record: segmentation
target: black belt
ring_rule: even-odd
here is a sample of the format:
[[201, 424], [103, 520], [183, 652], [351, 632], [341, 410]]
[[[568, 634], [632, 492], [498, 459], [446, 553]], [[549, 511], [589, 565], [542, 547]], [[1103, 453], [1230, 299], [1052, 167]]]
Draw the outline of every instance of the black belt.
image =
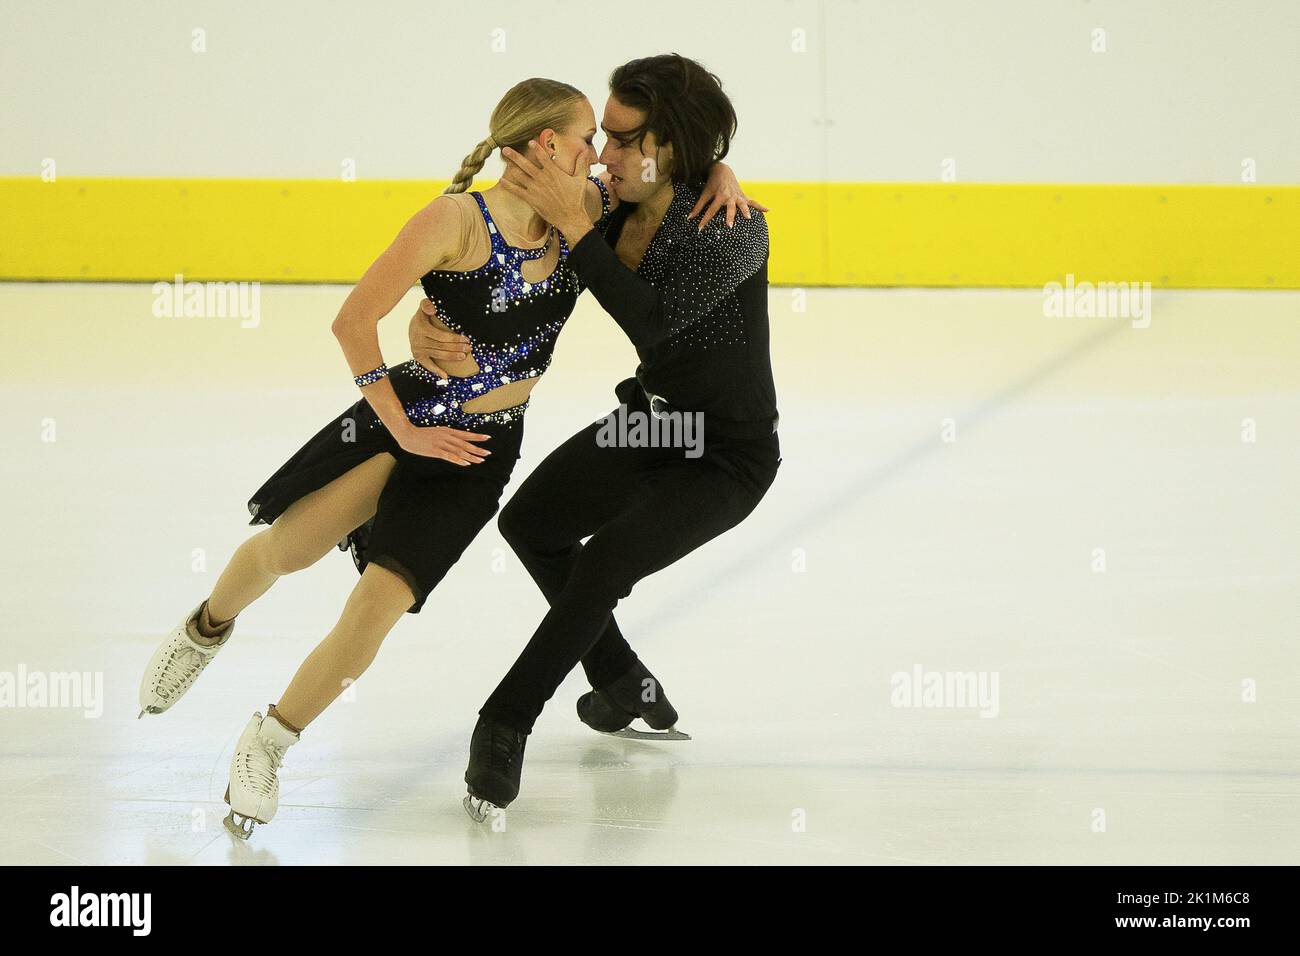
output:
[[[777, 432], [779, 421], [779, 414], [769, 420], [754, 422], [745, 422], [723, 419], [708, 413], [704, 419], [705, 430], [726, 438], [749, 439], [759, 439], [767, 437]], [[658, 419], [663, 419], [672, 414], [702, 414], [675, 407], [661, 396], [651, 393], [642, 386], [638, 379], [637, 387], [645, 398], [653, 416]]]

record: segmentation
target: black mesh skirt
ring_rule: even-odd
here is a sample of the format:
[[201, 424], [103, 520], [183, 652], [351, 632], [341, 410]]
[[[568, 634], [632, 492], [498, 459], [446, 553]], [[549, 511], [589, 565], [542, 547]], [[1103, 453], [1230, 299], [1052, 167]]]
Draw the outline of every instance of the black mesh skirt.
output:
[[375, 516], [339, 542], [339, 549], [350, 553], [359, 573], [371, 562], [391, 570], [405, 580], [416, 599], [409, 612], [418, 614], [429, 594], [498, 509], [501, 496], [520, 453], [524, 421], [453, 426], [492, 436], [481, 445], [493, 453], [482, 462], [467, 466], [409, 453], [400, 447], [363, 397], [325, 426], [280, 467], [249, 499], [250, 525], [271, 524], [296, 500], [322, 487], [378, 453], [387, 452], [397, 460], [379, 499]]

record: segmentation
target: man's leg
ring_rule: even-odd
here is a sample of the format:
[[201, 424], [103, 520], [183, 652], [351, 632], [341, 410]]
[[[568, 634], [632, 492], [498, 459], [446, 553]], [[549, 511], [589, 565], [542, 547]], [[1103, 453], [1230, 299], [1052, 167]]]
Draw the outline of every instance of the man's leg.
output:
[[598, 529], [577, 553], [566, 557], [568, 577], [551, 600], [551, 608], [526, 647], [479, 713], [529, 733], [537, 716], [575, 664], [589, 653], [611, 621], [613, 608], [640, 579], [670, 564], [739, 523], [753, 510], [762, 496], [716, 466], [703, 460], [688, 460], [665, 465], [639, 477], [633, 494], [621, 511]]
[[[603, 424], [599, 421], [581, 430], [550, 453], [522, 484], [502, 510], [498, 520], [499, 529], [550, 604], [554, 602], [565, 587], [585, 546], [580, 542], [630, 505], [646, 456], [640, 448], [600, 447], [595, 439]], [[611, 613], [595, 644], [581, 662], [593, 687], [605, 686], [629, 670], [637, 660]]]

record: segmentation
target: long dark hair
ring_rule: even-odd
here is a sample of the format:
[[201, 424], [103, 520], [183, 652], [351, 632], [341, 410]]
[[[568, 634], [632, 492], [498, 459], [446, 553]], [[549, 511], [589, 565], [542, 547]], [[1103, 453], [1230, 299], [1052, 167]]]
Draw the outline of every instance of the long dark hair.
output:
[[653, 132], [657, 144], [673, 144], [672, 179], [695, 186], [704, 181], [711, 165], [726, 156], [737, 127], [736, 113], [718, 78], [699, 63], [675, 52], [630, 61], [616, 68], [609, 78], [609, 92], [624, 105], [644, 111], [647, 118], [628, 137], [640, 146], [647, 132]]

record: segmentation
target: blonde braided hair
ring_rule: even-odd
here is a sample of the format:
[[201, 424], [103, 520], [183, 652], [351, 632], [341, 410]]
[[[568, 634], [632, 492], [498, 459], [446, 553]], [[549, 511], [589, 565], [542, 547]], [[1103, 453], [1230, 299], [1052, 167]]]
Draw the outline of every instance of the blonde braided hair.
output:
[[492, 113], [489, 125], [490, 132], [464, 159], [444, 194], [460, 193], [467, 190], [494, 150], [502, 146], [508, 146], [520, 153], [526, 153], [528, 140], [537, 138], [545, 128], [560, 130], [570, 123], [575, 101], [585, 98], [583, 93], [572, 85], [549, 79], [536, 77], [522, 81], [511, 88], [502, 98]]

